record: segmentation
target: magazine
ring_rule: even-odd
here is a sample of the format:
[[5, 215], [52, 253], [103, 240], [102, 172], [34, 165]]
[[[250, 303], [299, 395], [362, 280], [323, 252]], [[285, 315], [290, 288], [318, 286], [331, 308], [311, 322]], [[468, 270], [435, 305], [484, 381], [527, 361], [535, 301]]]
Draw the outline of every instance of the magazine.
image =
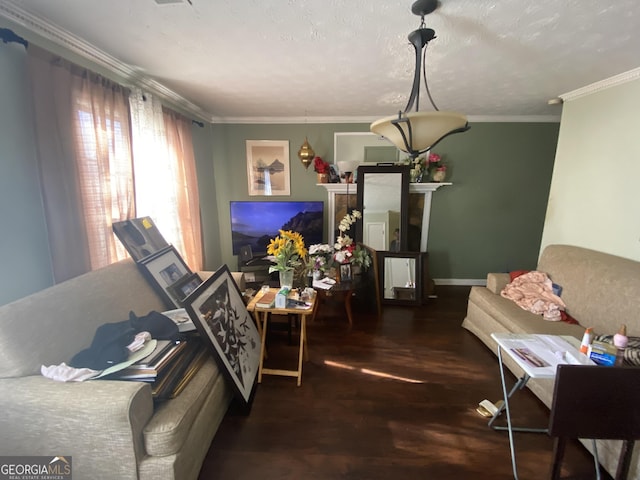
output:
[[543, 377], [552, 378], [555, 373], [558, 364], [580, 364], [589, 365], [594, 363], [585, 355], [580, 353], [578, 347], [574, 345], [575, 339], [568, 337], [553, 335], [531, 334], [491, 334], [498, 343], [502, 349], [508, 353], [530, 377]]

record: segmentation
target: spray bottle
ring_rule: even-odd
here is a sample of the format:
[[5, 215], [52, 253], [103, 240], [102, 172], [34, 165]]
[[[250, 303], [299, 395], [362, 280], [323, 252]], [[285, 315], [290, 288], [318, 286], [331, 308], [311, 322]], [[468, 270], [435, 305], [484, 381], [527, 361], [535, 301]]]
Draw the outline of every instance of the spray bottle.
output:
[[580, 352], [584, 354], [588, 354], [588, 348], [592, 341], [592, 334], [593, 330], [592, 327], [588, 327], [585, 331], [584, 335], [583, 336], [580, 348]]

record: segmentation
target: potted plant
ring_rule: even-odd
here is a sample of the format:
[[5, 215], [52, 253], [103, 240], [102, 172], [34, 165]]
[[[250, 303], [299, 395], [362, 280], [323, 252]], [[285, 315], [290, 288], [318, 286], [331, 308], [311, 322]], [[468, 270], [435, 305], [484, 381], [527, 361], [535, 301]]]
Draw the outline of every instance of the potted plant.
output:
[[321, 157], [317, 156], [313, 159], [314, 169], [317, 174], [317, 183], [328, 183], [329, 179], [330, 166], [328, 162], [324, 161]]
[[280, 286], [292, 288], [293, 284], [294, 271], [306, 262], [307, 252], [302, 235], [296, 232], [290, 231], [279, 230], [279, 236], [271, 239], [266, 251], [270, 255], [269, 259], [275, 264], [269, 267], [269, 274], [278, 270], [280, 278]]

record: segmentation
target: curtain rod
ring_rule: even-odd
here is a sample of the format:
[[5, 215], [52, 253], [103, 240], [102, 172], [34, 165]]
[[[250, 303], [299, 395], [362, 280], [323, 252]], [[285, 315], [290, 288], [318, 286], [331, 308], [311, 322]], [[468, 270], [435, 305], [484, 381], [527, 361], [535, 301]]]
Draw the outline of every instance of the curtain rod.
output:
[[23, 38], [14, 33], [12, 30], [5, 28], [0, 28], [0, 39], [4, 43], [8, 43], [12, 42], [22, 44], [26, 48], [28, 48], [28, 42]]

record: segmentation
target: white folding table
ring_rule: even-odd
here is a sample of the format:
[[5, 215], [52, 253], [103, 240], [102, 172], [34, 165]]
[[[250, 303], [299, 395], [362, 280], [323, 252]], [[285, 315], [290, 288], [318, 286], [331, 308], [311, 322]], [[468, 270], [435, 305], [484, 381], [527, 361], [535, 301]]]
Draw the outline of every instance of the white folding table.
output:
[[[498, 358], [504, 402], [489, 421], [488, 426], [495, 430], [508, 430], [512, 465], [515, 480], [518, 480], [513, 432], [548, 433], [548, 428], [538, 428], [514, 427], [512, 424], [509, 400], [516, 391], [524, 388], [530, 378], [553, 379], [556, 374], [556, 369], [559, 364], [574, 364], [595, 365], [592, 361], [579, 351], [579, 341], [573, 337], [552, 335], [528, 334], [494, 333], [490, 335], [498, 343]], [[503, 349], [507, 354], [525, 372], [517, 381], [511, 390], [507, 392], [502, 354]], [[506, 414], [507, 426], [505, 427], [494, 425], [495, 420], [504, 410]]]

